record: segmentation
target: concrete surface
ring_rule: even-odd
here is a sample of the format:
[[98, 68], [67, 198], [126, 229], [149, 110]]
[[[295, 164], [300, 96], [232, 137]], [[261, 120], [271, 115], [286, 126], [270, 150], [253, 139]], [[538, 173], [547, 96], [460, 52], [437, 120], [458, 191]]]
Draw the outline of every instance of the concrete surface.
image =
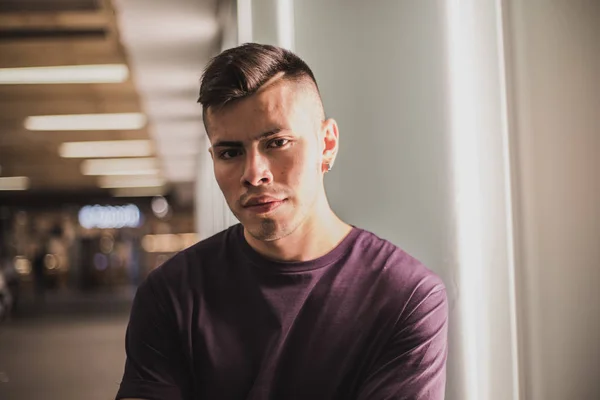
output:
[[0, 400], [108, 400], [114, 398], [120, 381], [124, 363], [124, 336], [130, 304], [131, 291], [90, 295], [68, 294], [48, 296], [43, 307], [26, 306], [18, 317], [0, 326]]

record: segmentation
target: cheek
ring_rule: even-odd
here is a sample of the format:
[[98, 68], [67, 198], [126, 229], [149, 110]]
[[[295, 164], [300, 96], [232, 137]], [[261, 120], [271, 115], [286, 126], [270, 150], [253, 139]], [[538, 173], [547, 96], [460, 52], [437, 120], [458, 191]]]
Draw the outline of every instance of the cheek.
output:
[[294, 188], [298, 188], [306, 186], [312, 186], [316, 183], [314, 181], [318, 175], [319, 168], [318, 167], [319, 159], [313, 152], [303, 149], [290, 155], [279, 164], [277, 174], [279, 177], [279, 182]]
[[284, 183], [293, 184], [298, 178], [300, 167], [302, 162], [300, 158], [296, 155], [292, 155], [283, 159], [282, 159], [273, 166], [277, 169], [276, 174], [279, 178], [280, 183]]
[[271, 166], [277, 169], [277, 174], [280, 178], [281, 183], [285, 182], [292, 185], [298, 183], [298, 181], [302, 179], [302, 176], [307, 165], [306, 155], [304, 153], [303, 149], [299, 148], [296, 151], [287, 153], [282, 157], [275, 161]]
[[215, 164], [215, 168], [214, 175], [215, 173], [215, 178], [222, 192], [224, 193], [225, 197], [229, 198], [232, 192], [236, 191], [235, 183], [237, 182], [235, 176], [228, 168], [224, 168], [221, 166], [216, 166]]

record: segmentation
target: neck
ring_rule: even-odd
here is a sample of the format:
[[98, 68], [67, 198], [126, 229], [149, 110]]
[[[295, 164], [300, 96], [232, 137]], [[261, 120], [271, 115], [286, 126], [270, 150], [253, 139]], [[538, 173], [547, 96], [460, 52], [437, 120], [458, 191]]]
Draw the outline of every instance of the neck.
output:
[[315, 213], [304, 221], [300, 226], [289, 235], [276, 240], [267, 242], [259, 240], [250, 235], [244, 230], [244, 235], [248, 243], [257, 251], [268, 258], [280, 261], [291, 262], [308, 261], [313, 260], [325, 255], [335, 248], [347, 235], [351, 231], [352, 227], [338, 218], [325, 200], [323, 205], [317, 209]]

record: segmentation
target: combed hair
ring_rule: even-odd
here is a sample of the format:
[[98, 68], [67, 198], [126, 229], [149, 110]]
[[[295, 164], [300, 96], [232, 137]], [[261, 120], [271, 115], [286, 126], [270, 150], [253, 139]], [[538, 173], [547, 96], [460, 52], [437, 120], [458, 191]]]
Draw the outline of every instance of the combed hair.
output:
[[251, 43], [247, 43], [237, 47], [226, 50], [210, 60], [202, 76], [198, 102], [203, 106], [204, 116], [209, 108], [219, 109], [232, 102], [249, 96], [258, 91], [260, 87], [276, 75], [283, 73], [283, 79], [297, 81], [308, 78], [313, 82], [318, 93], [318, 86], [313, 73], [307, 64], [300, 58], [289, 50], [270, 45]]

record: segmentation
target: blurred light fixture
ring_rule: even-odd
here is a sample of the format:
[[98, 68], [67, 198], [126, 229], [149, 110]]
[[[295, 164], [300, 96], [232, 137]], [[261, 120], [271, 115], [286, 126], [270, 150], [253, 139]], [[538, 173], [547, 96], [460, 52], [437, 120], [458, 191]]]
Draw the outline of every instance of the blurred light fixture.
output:
[[61, 144], [59, 148], [59, 153], [61, 157], [68, 158], [95, 158], [118, 157], [146, 157], [152, 155], [153, 151], [152, 141], [148, 140], [118, 140], [114, 141], [98, 141], [76, 142], [66, 142]]
[[183, 234], [179, 234], [183, 247], [186, 248], [191, 246], [197, 243], [199, 240], [198, 234], [194, 233], [181, 233]]
[[10, 191], [11, 190], [27, 190], [29, 187], [29, 178], [22, 176], [16, 176], [14, 177], [0, 177], [0, 190]]
[[198, 242], [198, 235], [194, 233], [185, 233], [181, 234], [163, 234], [145, 235], [142, 239], [142, 246], [145, 251], [151, 253], [171, 253], [180, 251]]
[[96, 253], [93, 258], [93, 263], [95, 268], [99, 271], [103, 271], [107, 269], [109, 265], [109, 261], [108, 257], [104, 254], [100, 253]]
[[14, 259], [14, 265], [15, 269], [19, 275], [28, 275], [31, 273], [32, 269], [31, 263], [26, 257], [22, 256], [16, 256]]
[[99, 186], [102, 188], [129, 188], [142, 187], [146, 188], [151, 187], [162, 187], [166, 182], [165, 178], [154, 176], [103, 176], [99, 178]]
[[99, 247], [100, 247], [100, 251], [105, 254], [109, 254], [114, 250], [115, 242], [114, 238], [113, 236], [109, 234], [105, 234], [100, 238], [100, 242]]
[[137, 187], [133, 188], [116, 188], [111, 191], [112, 196], [117, 197], [147, 197], [164, 196], [165, 192], [164, 188], [160, 187]]
[[46, 254], [44, 258], [44, 265], [46, 269], [51, 270], [59, 269], [60, 265], [58, 258], [53, 254]]
[[168, 201], [162, 196], [157, 196], [152, 199], [151, 204], [151, 208], [154, 214], [159, 218], [163, 218], [167, 216], [169, 214], [170, 208]]
[[112, 158], [108, 159], [93, 159], [83, 161], [81, 165], [81, 171], [83, 175], [99, 176], [100, 175], [155, 175], [159, 173], [158, 162], [157, 158]]
[[135, 130], [143, 128], [146, 124], [147, 120], [145, 115], [141, 113], [105, 113], [103, 114], [83, 114], [61, 115], [53, 115], [31, 116], [26, 118], [25, 123], [25, 128], [34, 131], [74, 131], [105, 130]]
[[0, 84], [68, 84], [91, 83], [120, 83], [126, 81], [129, 75], [129, 71], [126, 65], [122, 64], [107, 64], [103, 65], [84, 65], [62, 66], [36, 67], [10, 68], [0, 68]]
[[117, 229], [126, 227], [137, 228], [141, 223], [142, 216], [138, 207], [132, 204], [121, 206], [105, 206], [97, 205], [84, 207], [79, 211], [78, 218], [80, 225], [87, 229], [99, 228], [102, 229]]

